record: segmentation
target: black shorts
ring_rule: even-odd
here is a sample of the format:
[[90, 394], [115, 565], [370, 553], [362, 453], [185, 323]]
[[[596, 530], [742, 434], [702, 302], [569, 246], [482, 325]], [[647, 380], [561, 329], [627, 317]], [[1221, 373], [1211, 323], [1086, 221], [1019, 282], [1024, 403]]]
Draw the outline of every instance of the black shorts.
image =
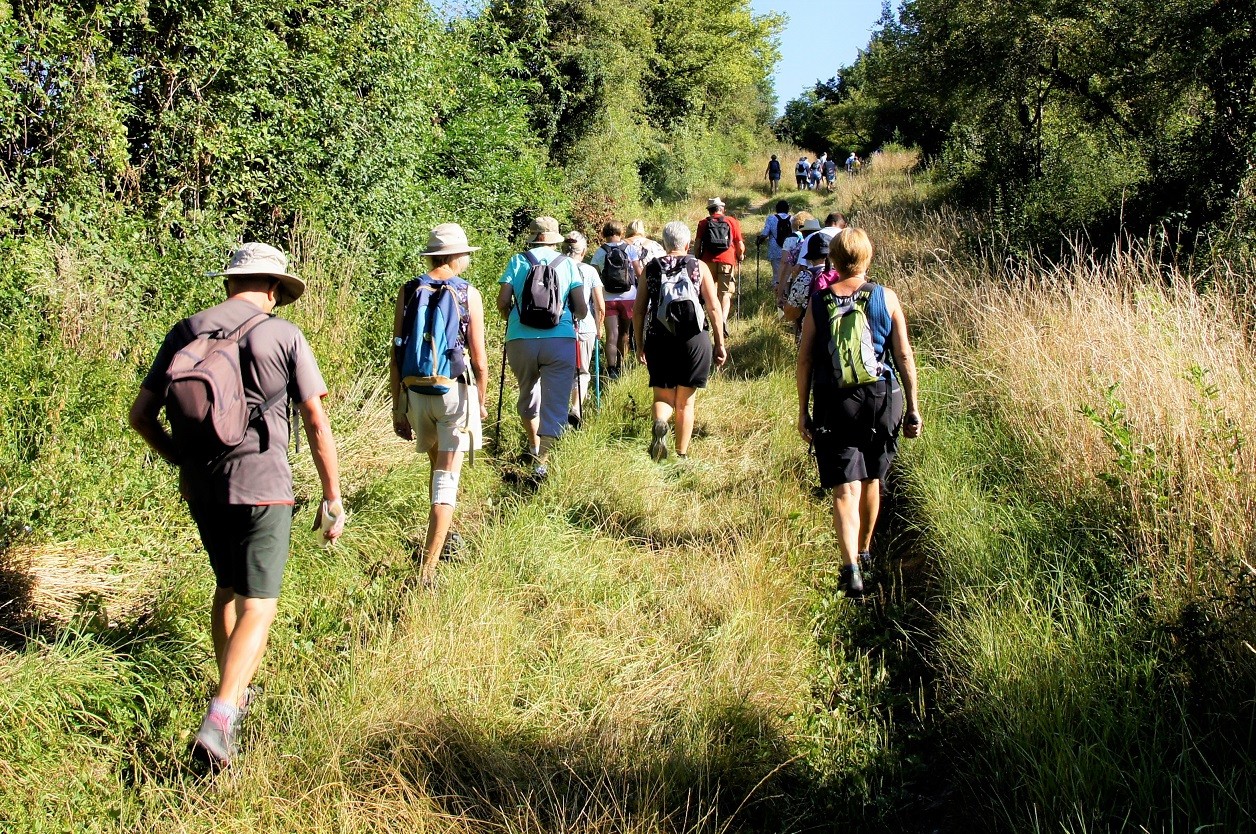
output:
[[897, 451], [897, 441], [903, 417], [904, 404], [901, 388], [897, 380], [883, 380], [876, 383], [852, 388], [818, 386], [813, 389], [813, 440], [821, 487], [826, 488], [857, 481], [885, 479]]
[[201, 540], [209, 556], [217, 587], [233, 589], [240, 597], [278, 598], [289, 550], [293, 513], [292, 505], [235, 505], [198, 502], [190, 505], [191, 514], [198, 528]]
[[709, 377], [713, 350], [709, 333], [705, 329], [689, 339], [679, 339], [662, 327], [652, 327], [646, 334], [644, 349], [651, 387], [669, 389], [678, 387], [705, 388]]

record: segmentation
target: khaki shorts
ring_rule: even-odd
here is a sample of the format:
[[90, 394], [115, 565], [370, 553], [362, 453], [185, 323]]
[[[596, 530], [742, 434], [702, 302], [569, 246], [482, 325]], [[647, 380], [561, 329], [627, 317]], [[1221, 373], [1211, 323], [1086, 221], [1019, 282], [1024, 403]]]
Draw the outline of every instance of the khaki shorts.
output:
[[418, 451], [423, 454], [433, 449], [446, 452], [459, 451], [463, 452], [482, 448], [482, 432], [477, 386], [459, 383], [444, 395], [422, 394], [407, 390], [407, 418], [413, 430]]
[[735, 266], [721, 263], [709, 263], [716, 285], [718, 294], [734, 294], [736, 290]]

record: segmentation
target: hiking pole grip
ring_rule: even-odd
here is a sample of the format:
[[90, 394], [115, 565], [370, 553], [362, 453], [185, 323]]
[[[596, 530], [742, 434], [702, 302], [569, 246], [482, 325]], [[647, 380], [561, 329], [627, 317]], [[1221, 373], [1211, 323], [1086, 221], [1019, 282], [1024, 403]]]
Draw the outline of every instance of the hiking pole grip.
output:
[[506, 334], [508, 333], [509, 321], [507, 317], [506, 326], [503, 332], [503, 340], [501, 366], [499, 381], [499, 399], [497, 407], [496, 421], [494, 443], [494, 454], [500, 454], [500, 440], [502, 411], [504, 400], [504, 386], [506, 366]]

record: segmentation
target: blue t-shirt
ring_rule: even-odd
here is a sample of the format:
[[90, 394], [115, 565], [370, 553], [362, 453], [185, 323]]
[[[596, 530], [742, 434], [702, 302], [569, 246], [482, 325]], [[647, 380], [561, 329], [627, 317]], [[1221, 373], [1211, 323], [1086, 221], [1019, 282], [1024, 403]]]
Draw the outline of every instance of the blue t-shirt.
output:
[[[554, 338], [576, 339], [576, 331], [571, 310], [567, 300], [569, 291], [574, 287], [583, 287], [583, 282], [576, 262], [568, 258], [557, 268], [561, 281], [560, 294], [564, 299], [563, 313], [556, 327], [546, 329], [534, 328], [521, 324], [518, 314], [519, 302], [531, 264], [521, 253], [511, 257], [498, 283], [513, 285], [514, 303], [510, 313], [506, 340]], [[561, 255], [550, 246], [539, 246], [530, 250], [534, 257], [544, 263], [550, 263]]]

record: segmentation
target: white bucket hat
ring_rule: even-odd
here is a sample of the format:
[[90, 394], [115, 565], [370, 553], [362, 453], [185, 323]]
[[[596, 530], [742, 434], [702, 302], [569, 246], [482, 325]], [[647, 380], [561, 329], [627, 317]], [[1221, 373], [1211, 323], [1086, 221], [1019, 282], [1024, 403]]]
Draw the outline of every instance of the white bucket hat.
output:
[[297, 300], [305, 291], [306, 285], [300, 278], [289, 272], [288, 258], [283, 252], [269, 245], [257, 242], [251, 242], [243, 244], [234, 251], [227, 267], [222, 271], [209, 273], [209, 277], [264, 276], [273, 277], [281, 283], [277, 296], [276, 306], [287, 305]]
[[805, 232], [816, 232], [821, 231], [822, 228], [818, 219], [814, 217], [811, 217], [806, 220], [800, 228], [800, 231]]
[[464, 254], [479, 251], [480, 247], [469, 246], [465, 232], [459, 224], [453, 223], [446, 223], [436, 226], [430, 233], [426, 251], [419, 254], [423, 256], [435, 256]]

